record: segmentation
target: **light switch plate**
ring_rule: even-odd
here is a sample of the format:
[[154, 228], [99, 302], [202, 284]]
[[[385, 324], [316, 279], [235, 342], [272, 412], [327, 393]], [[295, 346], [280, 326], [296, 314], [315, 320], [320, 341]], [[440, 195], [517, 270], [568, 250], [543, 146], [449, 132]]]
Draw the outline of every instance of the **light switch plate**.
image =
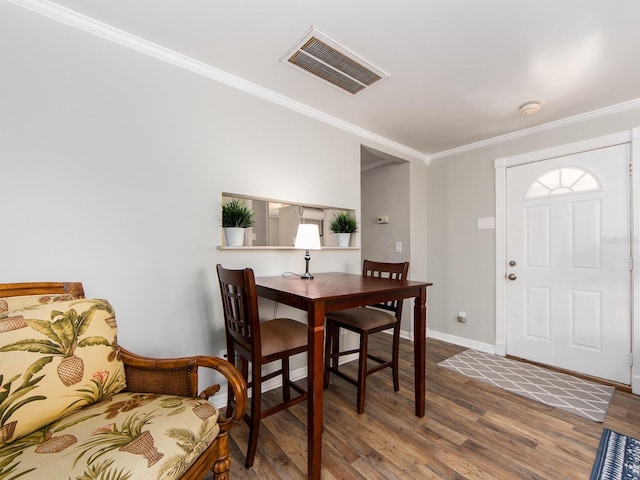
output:
[[478, 218], [477, 223], [477, 228], [480, 229], [495, 229], [495, 217], [486, 217], [484, 218]]

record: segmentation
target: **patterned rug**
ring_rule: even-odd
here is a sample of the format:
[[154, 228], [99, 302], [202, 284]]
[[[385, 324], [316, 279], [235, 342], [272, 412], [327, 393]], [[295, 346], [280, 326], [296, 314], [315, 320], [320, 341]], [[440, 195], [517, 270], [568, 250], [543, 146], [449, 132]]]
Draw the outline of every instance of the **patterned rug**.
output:
[[566, 411], [597, 422], [603, 421], [615, 390], [614, 387], [605, 386], [541, 368], [537, 366], [512, 360], [499, 356], [472, 350], [467, 350], [438, 364], [443, 367], [460, 373], [464, 375], [501, 388], [517, 394]]
[[608, 429], [604, 429], [601, 438], [596, 459], [591, 473], [590, 480], [623, 480], [640, 479], [640, 441], [634, 438], [623, 435]]

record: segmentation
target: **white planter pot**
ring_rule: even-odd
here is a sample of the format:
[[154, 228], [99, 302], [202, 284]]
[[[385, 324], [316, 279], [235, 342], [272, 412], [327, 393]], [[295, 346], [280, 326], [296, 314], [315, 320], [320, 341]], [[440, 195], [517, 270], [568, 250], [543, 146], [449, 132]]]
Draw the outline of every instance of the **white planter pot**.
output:
[[351, 233], [336, 233], [337, 241], [337, 246], [340, 247], [348, 247], [350, 243], [350, 241]]
[[245, 229], [238, 227], [225, 227], [224, 230], [225, 237], [225, 241], [227, 246], [242, 246], [244, 241], [244, 237]]

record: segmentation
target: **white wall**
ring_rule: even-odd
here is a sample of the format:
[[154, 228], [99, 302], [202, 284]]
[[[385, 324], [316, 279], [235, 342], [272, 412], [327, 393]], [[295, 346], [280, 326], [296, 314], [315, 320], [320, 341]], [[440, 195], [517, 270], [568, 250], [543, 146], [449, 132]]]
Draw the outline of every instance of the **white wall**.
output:
[[[363, 172], [361, 176], [361, 205], [362, 209], [360, 229], [361, 233], [361, 259], [389, 262], [411, 261], [410, 226], [410, 162], [397, 164], [388, 164]], [[405, 301], [401, 328], [403, 337], [409, 337], [412, 327], [412, 302]], [[388, 224], [378, 224], [376, 218], [387, 214], [390, 220]], [[395, 242], [402, 242], [402, 252], [395, 252]]]
[[[429, 165], [428, 194], [428, 219], [429, 229], [428, 244], [429, 280], [434, 283], [429, 292], [429, 335], [471, 346], [492, 348], [495, 342], [495, 230], [477, 230], [477, 218], [495, 216], [495, 195], [494, 160], [500, 158], [565, 144], [631, 129], [640, 125], [640, 108], [560, 127], [506, 142], [432, 161]], [[466, 311], [468, 320], [466, 324], [456, 322], [457, 311]]]
[[[0, 282], [35, 281], [83, 281], [87, 295], [107, 298], [115, 307], [119, 324], [119, 342], [125, 347], [144, 355], [218, 354], [224, 347], [223, 323], [215, 268], [216, 262], [235, 269], [251, 265], [258, 275], [276, 275], [286, 271], [304, 271], [303, 253], [299, 251], [220, 251], [220, 196], [222, 191], [289, 200], [296, 203], [334, 205], [360, 211], [360, 138], [291, 111], [7, 3], [0, 6], [0, 58], [3, 70], [0, 79], [0, 179], [0, 216], [3, 232], [0, 238]], [[312, 253], [311, 271], [360, 271], [360, 250], [324, 251]], [[276, 312], [304, 318], [304, 314], [282, 307]], [[261, 312], [267, 318], [275, 313], [271, 304]]]
[[[362, 258], [390, 262], [410, 261], [410, 211], [408, 207], [410, 203], [409, 179], [410, 163], [399, 164], [390, 164], [363, 172], [361, 176], [361, 195], [362, 211], [361, 216]], [[385, 224], [378, 224], [376, 220], [378, 216], [388, 215], [391, 223]], [[402, 242], [403, 248], [401, 253], [395, 252], [395, 242]]]

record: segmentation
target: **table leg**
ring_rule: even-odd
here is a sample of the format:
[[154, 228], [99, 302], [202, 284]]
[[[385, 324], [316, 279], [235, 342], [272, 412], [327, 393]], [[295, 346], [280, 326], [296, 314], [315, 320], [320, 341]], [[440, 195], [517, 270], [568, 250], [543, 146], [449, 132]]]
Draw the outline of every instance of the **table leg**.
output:
[[319, 480], [321, 474], [323, 415], [323, 404], [324, 336], [324, 325], [325, 307], [323, 302], [319, 302], [312, 305], [308, 312], [309, 333], [308, 337], [309, 343], [308, 374], [308, 478]]
[[414, 348], [415, 388], [415, 414], [419, 417], [424, 417], [425, 413], [426, 375], [426, 287], [421, 287], [419, 295], [415, 298], [414, 309]]

